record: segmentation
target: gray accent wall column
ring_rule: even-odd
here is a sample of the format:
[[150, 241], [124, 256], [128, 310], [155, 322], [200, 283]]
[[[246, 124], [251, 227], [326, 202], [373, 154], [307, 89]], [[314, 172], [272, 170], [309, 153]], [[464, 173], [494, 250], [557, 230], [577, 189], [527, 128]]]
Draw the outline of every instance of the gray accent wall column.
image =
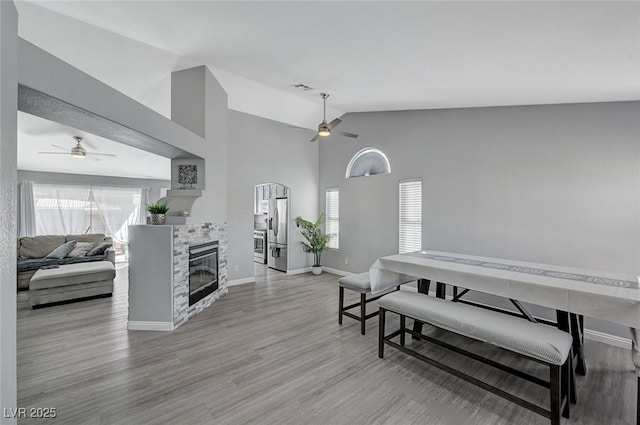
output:
[[[199, 66], [194, 68], [178, 71], [172, 73], [172, 97], [171, 101], [172, 121], [199, 135], [204, 138], [204, 145], [201, 150], [206, 169], [203, 194], [195, 202], [188, 223], [193, 224], [227, 222], [227, 170], [228, 130], [227, 93], [206, 66]], [[178, 188], [177, 182], [173, 182], [173, 188]]]
[[[17, 408], [16, 339], [16, 223], [17, 141], [17, 92], [18, 82], [17, 78], [18, 60], [18, 15], [13, 1], [0, 1], [0, 208], [3, 212], [0, 216], [0, 409]], [[3, 413], [0, 417], [0, 425], [16, 424], [16, 418], [6, 418]]]

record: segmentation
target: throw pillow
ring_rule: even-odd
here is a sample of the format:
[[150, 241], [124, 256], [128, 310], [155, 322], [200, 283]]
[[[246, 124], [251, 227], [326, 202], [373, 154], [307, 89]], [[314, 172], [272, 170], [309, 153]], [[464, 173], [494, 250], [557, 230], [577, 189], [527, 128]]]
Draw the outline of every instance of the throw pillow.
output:
[[46, 258], [62, 259], [68, 255], [75, 247], [77, 241], [70, 241], [59, 246], [46, 256]]
[[86, 242], [77, 242], [74, 249], [66, 256], [69, 257], [79, 257], [86, 256], [87, 253], [95, 246], [99, 244], [100, 243]]
[[103, 255], [107, 249], [111, 248], [113, 244], [104, 242], [96, 245], [86, 253], [86, 256], [92, 256]]

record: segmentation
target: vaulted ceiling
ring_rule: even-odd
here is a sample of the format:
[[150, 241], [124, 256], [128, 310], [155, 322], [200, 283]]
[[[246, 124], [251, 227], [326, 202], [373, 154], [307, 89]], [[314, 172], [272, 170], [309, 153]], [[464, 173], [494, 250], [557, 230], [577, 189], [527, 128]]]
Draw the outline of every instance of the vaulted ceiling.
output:
[[[303, 127], [315, 128], [322, 115], [321, 91], [330, 93], [328, 116], [329, 120], [346, 112], [640, 100], [640, 2], [468, 1], [410, 2], [396, 1], [292, 2], [250, 1], [18, 1], [20, 36], [170, 118], [170, 72], [206, 63], [229, 94], [229, 108]], [[313, 87], [308, 92], [291, 86], [297, 82]]]

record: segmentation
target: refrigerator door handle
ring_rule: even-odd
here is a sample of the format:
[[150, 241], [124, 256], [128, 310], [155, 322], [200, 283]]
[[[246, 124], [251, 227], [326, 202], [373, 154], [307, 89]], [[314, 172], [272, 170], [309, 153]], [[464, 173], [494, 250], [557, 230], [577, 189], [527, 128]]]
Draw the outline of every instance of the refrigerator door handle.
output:
[[273, 225], [272, 223], [273, 219], [271, 218], [269, 218], [268, 223], [268, 228], [269, 230], [273, 230]]
[[274, 230], [274, 236], [278, 237], [279, 219], [279, 212], [277, 206], [274, 211], [275, 211], [275, 220], [276, 224], [273, 230]]

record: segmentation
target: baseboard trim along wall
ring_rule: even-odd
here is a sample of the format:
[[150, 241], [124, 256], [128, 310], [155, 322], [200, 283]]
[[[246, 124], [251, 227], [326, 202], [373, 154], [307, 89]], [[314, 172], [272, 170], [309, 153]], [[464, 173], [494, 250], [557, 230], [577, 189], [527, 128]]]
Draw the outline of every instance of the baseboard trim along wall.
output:
[[251, 283], [255, 283], [255, 276], [251, 277], [244, 278], [231, 280], [228, 282], [228, 286], [234, 286]]
[[629, 339], [593, 330], [585, 329], [584, 334], [585, 339], [587, 339], [626, 349], [631, 350], [632, 346], [631, 338]]
[[287, 270], [286, 273], [288, 275], [295, 275], [304, 273], [311, 272], [311, 267], [305, 267], [307, 268], [302, 268], [290, 270]]
[[323, 266], [323, 271], [341, 276], [348, 276], [354, 274], [354, 273], [341, 270]]
[[172, 322], [143, 321], [128, 321], [128, 330], [158, 331], [174, 331], [174, 326]]

